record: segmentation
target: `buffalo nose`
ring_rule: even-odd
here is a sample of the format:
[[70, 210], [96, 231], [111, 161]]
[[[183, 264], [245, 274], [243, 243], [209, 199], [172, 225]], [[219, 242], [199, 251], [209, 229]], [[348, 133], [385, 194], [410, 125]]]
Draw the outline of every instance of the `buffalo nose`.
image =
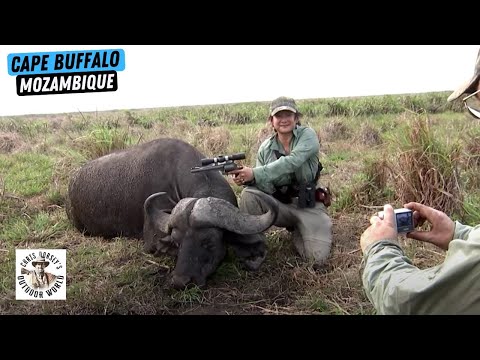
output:
[[174, 288], [177, 289], [182, 289], [184, 288], [192, 282], [192, 278], [190, 276], [184, 275], [174, 275], [176, 274], [172, 275], [171, 283]]

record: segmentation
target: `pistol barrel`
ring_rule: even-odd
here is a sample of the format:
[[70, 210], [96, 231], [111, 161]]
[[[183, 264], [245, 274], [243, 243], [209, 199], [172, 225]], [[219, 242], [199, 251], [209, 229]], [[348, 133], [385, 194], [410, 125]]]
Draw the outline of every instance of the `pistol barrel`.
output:
[[216, 170], [222, 171], [223, 170], [223, 166], [215, 165], [211, 165], [209, 166], [195, 167], [191, 168], [190, 172], [193, 173], [205, 171]]

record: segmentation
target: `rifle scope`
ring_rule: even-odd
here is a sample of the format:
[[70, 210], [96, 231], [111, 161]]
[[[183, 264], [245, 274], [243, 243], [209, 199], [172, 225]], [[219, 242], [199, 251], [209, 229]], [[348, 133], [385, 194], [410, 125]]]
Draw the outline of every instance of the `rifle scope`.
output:
[[241, 160], [246, 158], [244, 153], [235, 153], [237, 154], [227, 155], [222, 155], [217, 157], [201, 159], [201, 165], [203, 166], [208, 165], [214, 163], [222, 163], [231, 160]]

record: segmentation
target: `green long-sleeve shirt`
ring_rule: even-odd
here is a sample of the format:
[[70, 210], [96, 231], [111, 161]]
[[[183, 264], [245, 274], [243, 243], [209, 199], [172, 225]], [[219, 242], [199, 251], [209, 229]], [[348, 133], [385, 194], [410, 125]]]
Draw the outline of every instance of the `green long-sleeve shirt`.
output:
[[278, 187], [291, 184], [294, 176], [299, 183], [303, 181], [313, 181], [317, 172], [319, 159], [318, 157], [320, 146], [317, 135], [313, 129], [305, 126], [298, 126], [293, 131], [293, 135], [290, 144], [290, 154], [277, 159], [274, 149], [285, 155], [285, 150], [277, 138], [276, 134], [266, 140], [260, 145], [257, 156], [256, 166], [253, 170], [255, 181], [255, 186], [261, 190], [269, 194], [273, 194], [276, 190], [276, 186]]
[[422, 270], [412, 265], [396, 241], [384, 240], [368, 246], [364, 255], [364, 270], [362, 276], [363, 285], [367, 296], [374, 306], [378, 314], [480, 314], [480, 225], [472, 227], [456, 222], [455, 226], [454, 239], [450, 243], [444, 262], [437, 266]]

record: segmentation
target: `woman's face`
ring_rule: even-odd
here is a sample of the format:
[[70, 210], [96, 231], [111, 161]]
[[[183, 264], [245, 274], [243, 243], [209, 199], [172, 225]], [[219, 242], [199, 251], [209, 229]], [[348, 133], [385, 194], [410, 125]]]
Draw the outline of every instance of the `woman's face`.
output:
[[272, 118], [272, 126], [278, 133], [283, 134], [291, 133], [295, 127], [296, 124], [295, 113], [288, 110], [282, 110], [275, 114]]

